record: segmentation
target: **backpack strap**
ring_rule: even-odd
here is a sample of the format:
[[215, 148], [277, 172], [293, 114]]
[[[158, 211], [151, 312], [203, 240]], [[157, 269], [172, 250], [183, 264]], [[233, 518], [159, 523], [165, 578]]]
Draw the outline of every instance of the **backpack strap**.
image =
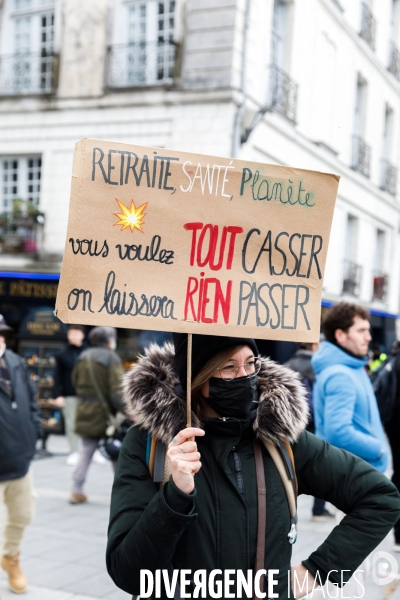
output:
[[297, 480], [295, 470], [295, 466], [293, 454], [290, 446], [286, 440], [277, 447], [270, 443], [262, 440], [273, 461], [281, 477], [286, 493], [289, 506], [291, 521], [291, 528], [288, 537], [291, 544], [295, 543], [297, 539], [297, 524], [298, 520], [297, 509]]
[[152, 477], [154, 482], [162, 484], [165, 483], [164, 478], [164, 474], [165, 468], [167, 464], [166, 457], [166, 447], [164, 443], [157, 439], [156, 443], [155, 448]]
[[295, 467], [294, 457], [292, 449], [288, 441], [284, 439], [284, 441], [280, 443], [279, 449], [281, 453], [282, 457], [284, 461], [288, 476], [292, 482], [294, 494], [296, 499], [298, 494], [298, 485]]
[[157, 439], [151, 435], [150, 431], [149, 431], [147, 436], [146, 451], [146, 463], [149, 470], [151, 476], [153, 476], [154, 468], [155, 454]]
[[[256, 472], [257, 490], [257, 503], [258, 507], [257, 522], [257, 540], [255, 566], [255, 573], [264, 568], [265, 564], [266, 525], [266, 489], [264, 465], [260, 443], [257, 439], [253, 439], [253, 446]], [[260, 582], [260, 591], [264, 593], [264, 576]], [[253, 600], [258, 598], [254, 590]]]
[[146, 449], [146, 463], [153, 481], [162, 485], [168, 481], [171, 471], [169, 461], [166, 456], [166, 445], [161, 440], [157, 440], [154, 435], [153, 437], [149, 429], [147, 436]]

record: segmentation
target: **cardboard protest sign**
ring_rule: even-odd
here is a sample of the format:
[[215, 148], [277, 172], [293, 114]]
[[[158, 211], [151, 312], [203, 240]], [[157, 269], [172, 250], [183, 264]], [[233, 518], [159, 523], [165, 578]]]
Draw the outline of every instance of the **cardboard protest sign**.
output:
[[330, 231], [339, 177], [335, 175], [259, 163], [95, 140], [85, 139], [77, 143], [74, 158], [70, 210], [66, 245], [56, 306], [57, 315], [63, 322], [131, 328], [301, 341], [316, 341], [319, 337], [321, 292]]

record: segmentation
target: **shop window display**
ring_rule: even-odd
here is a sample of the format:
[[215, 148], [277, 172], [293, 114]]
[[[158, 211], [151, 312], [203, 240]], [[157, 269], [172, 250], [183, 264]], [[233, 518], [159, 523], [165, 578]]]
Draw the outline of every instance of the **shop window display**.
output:
[[64, 424], [61, 411], [53, 399], [54, 375], [56, 363], [54, 356], [65, 347], [65, 326], [53, 314], [52, 310], [48, 308], [40, 308], [30, 312], [22, 322], [19, 333], [18, 352], [21, 357], [26, 363], [30, 379], [34, 382], [38, 389], [38, 400], [44, 436], [43, 447], [45, 448], [47, 436], [52, 433], [59, 434], [64, 433]]

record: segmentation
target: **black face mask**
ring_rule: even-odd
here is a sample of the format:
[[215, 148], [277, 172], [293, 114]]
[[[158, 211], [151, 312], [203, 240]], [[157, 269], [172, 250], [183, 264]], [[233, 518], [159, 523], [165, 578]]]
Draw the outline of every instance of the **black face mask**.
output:
[[258, 401], [258, 375], [246, 376], [227, 381], [221, 378], [210, 378], [209, 383], [209, 397], [203, 399], [222, 417], [247, 418], [254, 402]]

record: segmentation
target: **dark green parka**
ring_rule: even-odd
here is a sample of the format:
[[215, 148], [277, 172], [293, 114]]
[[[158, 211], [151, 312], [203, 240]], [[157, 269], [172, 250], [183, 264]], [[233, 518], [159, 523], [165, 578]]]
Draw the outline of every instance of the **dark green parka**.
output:
[[[76, 391], [78, 398], [75, 426], [76, 433], [82, 436], [95, 437], [101, 437], [105, 434], [108, 423], [108, 418], [110, 413], [114, 414], [123, 408], [121, 393], [121, 385], [124, 372], [122, 361], [118, 354], [107, 347], [95, 347], [84, 350], [77, 359], [72, 372], [72, 383]], [[99, 396], [99, 391], [103, 394], [103, 401]], [[90, 357], [90, 365], [87, 358]], [[106, 408], [104, 402], [108, 403]], [[97, 383], [94, 386], [93, 380]]]
[[[140, 424], [127, 433], [119, 459], [113, 488], [107, 552], [107, 568], [115, 584], [130, 594], [139, 595], [141, 569], [166, 569], [172, 563], [173, 569], [242, 570], [254, 569], [257, 533], [257, 492], [253, 446], [254, 436], [276, 443], [287, 438], [292, 444], [300, 494], [304, 493], [328, 500], [347, 514], [322, 545], [302, 562], [314, 576], [318, 570], [323, 583], [331, 570], [330, 580], [341, 585], [341, 570], [345, 570], [345, 581], [390, 530], [400, 514], [400, 498], [396, 489], [386, 477], [354, 455], [333, 447], [305, 431], [307, 407], [302, 386], [292, 371], [266, 359], [259, 376], [259, 405], [255, 419], [244, 420], [211, 418], [204, 420], [205, 437], [196, 439], [203, 467], [195, 477], [195, 494], [190, 496], [180, 491], [170, 479], [161, 489], [152, 481], [146, 465], [147, 430], [168, 444], [176, 433], [185, 427], [185, 401], [174, 392], [178, 379], [173, 367], [173, 347], [168, 344], [161, 348], [154, 345], [125, 378], [125, 397], [130, 411]], [[288, 578], [292, 547], [289, 542], [290, 518], [288, 503], [282, 481], [268, 453], [263, 449], [266, 485], [266, 516], [265, 569], [279, 569], [278, 584], [273, 590], [282, 598], [288, 598]], [[193, 415], [193, 424], [198, 425], [198, 419]]]

